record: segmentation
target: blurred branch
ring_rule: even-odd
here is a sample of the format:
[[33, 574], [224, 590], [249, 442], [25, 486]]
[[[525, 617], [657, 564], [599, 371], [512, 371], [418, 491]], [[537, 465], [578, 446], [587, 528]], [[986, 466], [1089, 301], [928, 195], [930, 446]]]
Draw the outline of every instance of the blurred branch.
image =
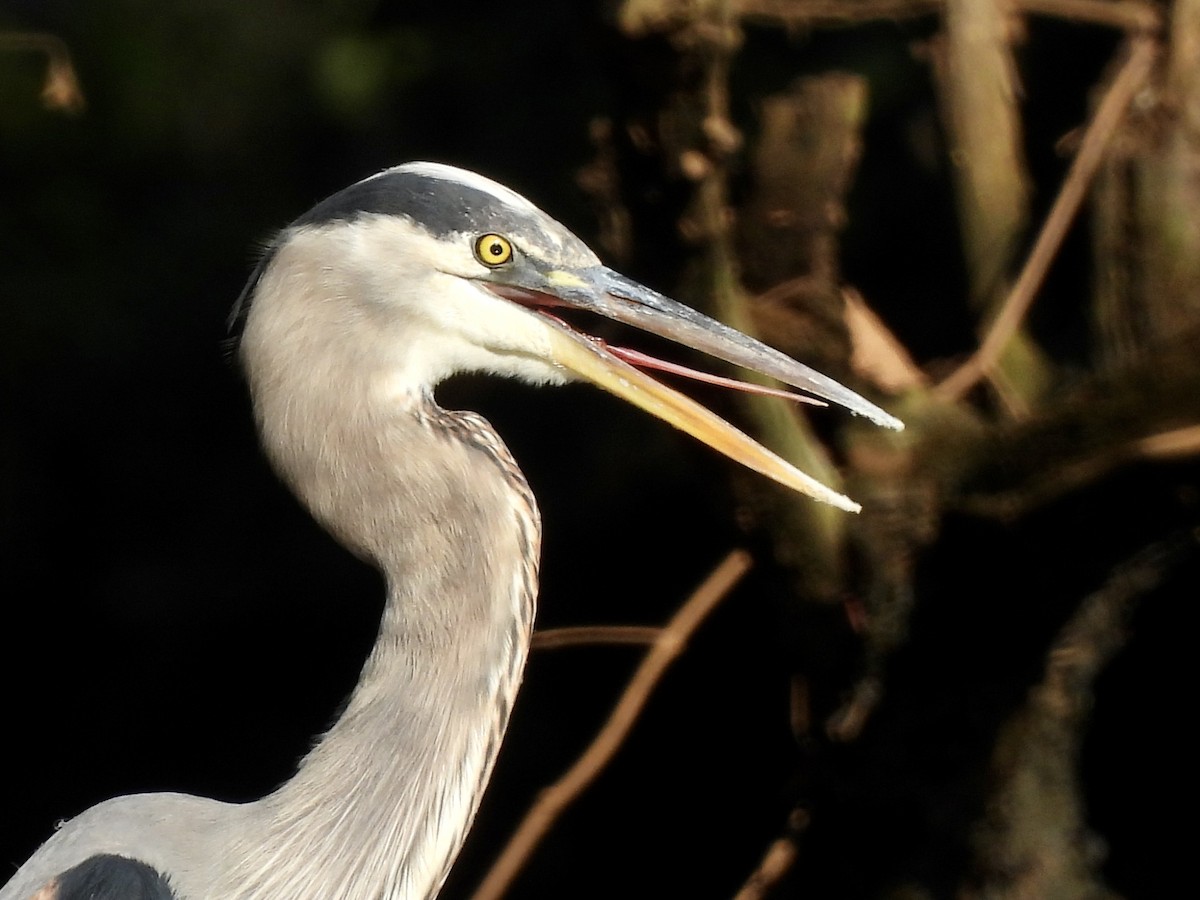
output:
[[86, 103], [69, 51], [64, 41], [56, 35], [45, 33], [19, 32], [0, 33], [0, 50], [33, 51], [43, 53], [47, 56], [47, 70], [41, 96], [45, 108], [73, 115], [79, 114], [85, 109]]
[[[809, 360], [819, 369], [837, 375], [850, 370], [851, 344], [840, 281], [839, 234], [847, 220], [844, 204], [860, 155], [860, 133], [867, 111], [866, 83], [859, 76], [835, 72], [798, 79], [785, 91], [761, 98], [758, 136], [749, 154], [752, 188], [736, 212], [736, 264], [728, 247], [716, 254], [724, 266], [735, 267], [754, 296], [739, 291], [718, 297], [717, 309], [793, 357]], [[847, 524], [845, 516], [830, 508], [795, 502], [795, 497], [766, 484], [739, 479], [740, 492], [772, 538], [775, 557], [798, 582], [800, 594], [819, 599], [835, 600], [841, 593], [841, 567]], [[757, 398], [747, 405], [758, 432], [769, 444], [827, 484], [838, 486], [842, 477], [805, 416], [783, 402]], [[709, 218], [717, 215], [716, 201], [704, 208]]]
[[1144, 86], [1157, 54], [1157, 44], [1149, 38], [1134, 38], [1129, 42], [1125, 59], [1107, 91], [1084, 135], [1075, 159], [1021, 272], [975, 354], [935, 388], [935, 394], [945, 400], [958, 400], [992, 370], [1004, 349], [1026, 316], [1052, 262], [1056, 255], [1097, 171], [1109, 142], [1122, 120], [1134, 96]]
[[[850, 335], [850, 371], [891, 393], [910, 427], [900, 440], [851, 425], [840, 431], [835, 452], [805, 429], [804, 417], [755, 403], [756, 432], [789, 455], [816, 450], [815, 467], [839, 461], [847, 492], [864, 502], [863, 515], [850, 521], [806, 520], [758, 485], [739, 483], [742, 521], [762, 530], [788, 570], [801, 572], [781, 606], [797, 618], [796, 667], [793, 720], [806, 735], [819, 715], [830, 742], [858, 738], [898, 676], [885, 662], [905, 640], [916, 599], [913, 572], [922, 547], [933, 540], [947, 512], [1014, 519], [1055, 498], [1091, 487], [1102, 529], [1128, 512], [1105, 506], [1103, 477], [1130, 462], [1176, 460], [1200, 454], [1200, 362], [1196, 328], [1167, 327], [1159, 341], [1139, 340], [1141, 353], [1100, 374], [1041, 366], [1038, 356], [1006, 357], [1033, 344], [1020, 340], [1034, 302], [1103, 166], [1132, 161], [1114, 174], [1128, 184], [1112, 245], [1135, 262], [1127, 316], [1144, 318], [1152, 301], [1178, 324], [1196, 298], [1197, 176], [1200, 0], [1162, 4], [1079, 0], [627, 0], [621, 19], [628, 33], [667, 32], [668, 41], [646, 42], [645, 53], [669, 44], [679, 57], [659, 109], [639, 120], [653, 136], [625, 170], [637, 178], [651, 155], [662, 153], [665, 193], [697, 185], [682, 234], [707, 251], [701, 287], [718, 304], [713, 313], [745, 330], [748, 310], [759, 336], [839, 377], [848, 370], [844, 344]], [[855, 170], [866, 99], [846, 73], [822, 73], [779, 90], [777, 69], [764, 78], [735, 42], [740, 24], [800, 29], [912, 16], [944, 15], [945, 33], [933, 59], [958, 196], [964, 253], [980, 326], [976, 353], [934, 389], [865, 302], [839, 284], [838, 245], [844, 190]], [[1087, 831], [1079, 791], [1079, 747], [1095, 675], [1121, 644], [1127, 610], [1167, 566], [1153, 549], [1115, 569], [1108, 585], [1085, 601], [1054, 643], [1042, 681], [993, 747], [990, 731], [971, 751], [971, 785], [953, 805], [963, 815], [977, 816], [979, 762], [993, 755], [995, 806], [975, 845], [981, 876], [977, 897], [1102, 895], [1097, 842]], [[1091, 112], [1071, 136], [1074, 153], [1043, 222], [1030, 223], [1019, 79], [1011, 47], [1029, 13], [1119, 29], [1126, 36], [1092, 93]], [[855, 611], [861, 651], [850, 690], [844, 663], [835, 695], [814, 664], [811, 600], [839, 600]], [[777, 836], [737, 895], [740, 900], [766, 897], [785, 876], [799, 884], [824, 862], [807, 852], [796, 828]], [[999, 423], [967, 395], [986, 378], [1010, 408], [1035, 414]], [[1032, 581], [1026, 595], [1010, 598], [1016, 628], [1042, 599]], [[730, 98], [729, 68], [736, 58], [748, 93]], [[1160, 265], [1148, 257], [1155, 235], [1175, 252]], [[1082, 310], [1088, 291], [1082, 275], [1066, 298]], [[1180, 285], [1149, 299], [1137, 291], [1169, 283]], [[1046, 377], [1019, 382], [1033, 362]], [[745, 127], [746, 151], [731, 158]], [[1129, 217], [1132, 198], [1146, 222]], [[1021, 523], [1037, 535], [1045, 520]], [[807, 700], [810, 676], [820, 702]], [[751, 112], [732, 122], [730, 107]], [[838, 846], [841, 862], [856, 851]], [[934, 555], [925, 565], [950, 567]], [[1176, 504], [1193, 496], [1180, 488]]]
[[1098, 365], [1115, 369], [1133, 363], [1171, 337], [1200, 323], [1200, 297], [1194, 288], [1200, 281], [1200, 0], [1180, 0], [1174, 2], [1162, 62], [1149, 102], [1138, 103], [1124, 125], [1100, 173], [1092, 201], [1092, 231], [1096, 273], [1093, 280], [1092, 327]]
[[797, 838], [807, 827], [810, 821], [808, 811], [798, 808], [793, 810], [789, 816], [787, 833], [773, 841], [764, 855], [758, 867], [734, 896], [734, 900], [761, 900], [769, 895], [771, 890], [783, 877], [793, 865], [798, 855]]
[[[1006, 0], [945, 0], [942, 31], [928, 43], [934, 78], [948, 141], [972, 308], [982, 312], [985, 322], [996, 314], [1017, 250], [1026, 232], [1030, 184], [1022, 151], [1023, 135], [1017, 103], [1020, 88], [1011, 46], [1023, 25]], [[1017, 327], [998, 352], [994, 366], [986, 373], [1005, 408], [1014, 416], [1024, 416], [1045, 392], [1050, 380], [1049, 367], [1042, 351], [1024, 329]]]
[[[836, 285], [835, 235], [844, 220], [841, 193], [856, 160], [857, 130], [864, 114], [862, 84], [851, 76], [829, 76], [799, 82], [790, 90], [764, 99], [760, 138], [751, 154], [754, 185], [751, 201], [735, 209], [728, 193], [729, 163], [742, 149], [743, 135], [730, 116], [729, 73], [743, 38], [729, 2], [697, 4], [673, 36], [688, 88], [669, 95], [654, 125], [656, 148], [668, 176], [695, 184], [690, 204], [678, 227], [684, 239], [704, 249], [694, 271], [694, 292], [717, 318], [801, 357], [813, 359], [812, 348], [838, 361], [833, 368], [846, 370], [849, 351]], [[801, 594], [828, 600], [840, 596], [847, 516], [830, 506], [801, 502], [791, 493], [739, 480], [745, 510], [773, 537], [775, 556], [802, 585]], [[755, 437], [800, 468], [836, 490], [842, 478], [828, 450], [791, 403], [757, 397], [744, 406]], [[771, 289], [779, 276], [806, 287], [799, 297]], [[760, 242], [769, 250], [742, 260], [741, 251]], [[812, 341], [813, 321], [820, 321], [826, 341]], [[829, 299], [825, 305], [808, 303], [818, 294]], [[801, 349], [788, 342], [794, 337], [809, 342]]]
[[[735, 10], [741, 19], [795, 27], [847, 26], [880, 20], [896, 20], [941, 14], [947, 0], [736, 0]], [[1162, 30], [1162, 15], [1156, 6], [1141, 0], [1012, 0], [1011, 5], [1015, 11], [1120, 29], [1131, 33], [1152, 34]], [[631, 36], [639, 36], [649, 32], [670, 30], [695, 16], [694, 4], [688, 0], [626, 0], [622, 7], [620, 18], [621, 27]]]
[[1200, 331], [1184, 331], [1120, 371], [1108, 372], [1080, 383], [1036, 419], [1022, 425], [985, 430], [962, 455], [968, 462], [947, 488], [949, 506], [981, 515], [1012, 519], [1055, 498], [1093, 483], [1122, 465], [1146, 459], [1161, 460], [1177, 459], [1200, 453], [1200, 415], [1195, 398], [1200, 395], [1200, 360], [1195, 351]]
[[597, 117], [589, 125], [589, 136], [595, 151], [592, 161], [579, 170], [576, 181], [583, 193], [591, 199], [599, 229], [598, 241], [618, 265], [627, 263], [631, 256], [633, 228], [629, 211], [620, 197], [620, 177], [618, 169], [618, 154], [614, 138], [614, 124], [610, 118]]
[[1200, 424], [1192, 426], [1154, 434], [1136, 441], [1131, 448], [1136, 454], [1153, 459], [1170, 459], [1200, 454]]
[[[826, 722], [826, 733], [831, 740], [847, 744], [857, 739], [884, 696], [884, 686], [881, 678], [868, 674], [858, 680], [847, 699]], [[875, 661], [881, 665], [884, 657], [882, 653], [875, 653]], [[887, 649], [894, 649], [894, 644]]]
[[1139, 34], [1153, 35], [1162, 29], [1162, 15], [1159, 8], [1150, 3], [1137, 0], [1015, 0], [1016, 5], [1025, 12], [1091, 24], [1107, 26]]
[[1045, 472], [1042, 478], [1030, 481], [1019, 489], [1006, 493], [970, 496], [962, 505], [964, 509], [976, 514], [1011, 520], [1054, 499], [1092, 484], [1121, 466], [1143, 459], [1161, 460], [1200, 455], [1200, 425], [1151, 435], [1115, 447], [1102, 449], [1094, 455], [1062, 462]]
[[980, 309], [992, 298], [1007, 272], [1014, 248], [1026, 225], [1030, 187], [1021, 147], [1023, 136], [1016, 101], [1020, 89], [1011, 50], [1012, 36], [1019, 28], [1002, 0], [946, 0], [943, 31], [932, 42], [933, 69], [949, 142], [949, 149], [963, 231], [963, 241], [973, 302]]
[[615, 754], [628, 734], [653, 690], [670, 664], [680, 655], [692, 635], [717, 604], [724, 599], [753, 564], [749, 554], [735, 549], [720, 563], [662, 629], [599, 733], [570, 769], [555, 783], [542, 791], [473, 895], [473, 900], [495, 900], [503, 895], [550, 828], [570, 803], [592, 783]]
[[1102, 884], [1099, 871], [1104, 854], [1086, 824], [1077, 762], [1092, 700], [1092, 686], [1098, 674], [1126, 642], [1128, 620], [1137, 601], [1157, 587], [1167, 572], [1197, 550], [1196, 534], [1183, 535], [1152, 545], [1118, 566], [1102, 589], [1087, 597], [1059, 633], [1048, 654], [1042, 682], [1031, 691], [1024, 707], [1003, 727], [992, 763], [996, 780], [986, 821], [975, 840], [980, 870], [977, 883], [964, 893], [965, 898], [1114, 897]]
[[868, 305], [860, 293], [852, 287], [844, 286], [841, 291], [844, 308], [845, 325], [851, 341], [852, 348], [850, 366], [857, 377], [874, 385], [890, 395], [897, 395], [909, 390], [923, 390], [927, 387], [928, 379], [904, 346]]

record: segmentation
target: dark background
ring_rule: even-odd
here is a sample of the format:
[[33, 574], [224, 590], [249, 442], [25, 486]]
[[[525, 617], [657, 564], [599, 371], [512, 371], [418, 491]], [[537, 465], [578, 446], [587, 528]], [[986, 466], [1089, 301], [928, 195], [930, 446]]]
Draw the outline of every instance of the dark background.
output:
[[[113, 1], [93, 4], [13, 2], [0, 5], [0, 29], [54, 31], [69, 44], [89, 106], [77, 118], [45, 111], [38, 100], [44, 63], [34, 54], [0, 52], [0, 739], [8, 754], [0, 784], [0, 880], [63, 819], [112, 794], [171, 789], [245, 801], [283, 781], [351, 688], [374, 635], [381, 597], [380, 579], [327, 539], [279, 484], [258, 452], [243, 385], [225, 350], [225, 317], [265, 239], [324, 195], [390, 164], [423, 157], [472, 167], [521, 191], [590, 241], [596, 220], [574, 176], [591, 155], [588, 122], [628, 104], [645, 59], [671, 52], [652, 43], [631, 55], [603, 4], [273, 3]], [[1129, 469], [1015, 527], [954, 519], [928, 562], [912, 644], [895, 661], [890, 698], [857, 746], [799, 754], [787, 724], [787, 680], [799, 651], [822, 675], [828, 708], [855, 676], [855, 644], [805, 648], [766, 562], [721, 608], [667, 678], [623, 754], [550, 836], [513, 897], [729, 897], [804, 794], [816, 814], [795, 895], [867, 897], [916, 881], [945, 896], [962, 880], [987, 754], [995, 729], [1039, 675], [1047, 642], [1075, 604], [1138, 546], [1195, 523], [1195, 469], [1178, 464]], [[484, 411], [509, 443], [542, 503], [545, 537], [540, 625], [662, 622], [726, 550], [739, 543], [724, 465], [705, 449], [586, 387], [546, 391], [475, 380], [449, 385], [442, 400]], [[750, 30], [739, 79], [788, 81], [797, 73], [845, 67], [870, 78], [873, 111], [845, 238], [844, 269], [924, 365], [972, 348], [952, 202], [927, 75], [909, 50], [928, 22], [791, 36]], [[1084, 760], [1095, 827], [1110, 840], [1109, 878], [1130, 896], [1154, 896], [1180, 862], [1164, 847], [1160, 805], [1179, 791], [1179, 713], [1171, 694], [1185, 646], [1170, 612], [1195, 596], [1194, 561], [1145, 602], [1130, 646], [1105, 675]], [[492, 788], [445, 896], [466, 896], [535, 792], [562, 772], [593, 733], [637, 660], [637, 651], [601, 648], [535, 654]], [[1085, 95], [1114, 45], [1107, 33], [1038, 24], [1023, 51], [1029, 154], [1043, 211], [1065, 166], [1052, 144], [1086, 115]], [[1087, 235], [1080, 230], [1056, 267], [1033, 320], [1040, 336], [1065, 363], [1086, 358], [1086, 322], [1078, 312]], [[632, 274], [660, 286], [653, 248], [640, 248]]]

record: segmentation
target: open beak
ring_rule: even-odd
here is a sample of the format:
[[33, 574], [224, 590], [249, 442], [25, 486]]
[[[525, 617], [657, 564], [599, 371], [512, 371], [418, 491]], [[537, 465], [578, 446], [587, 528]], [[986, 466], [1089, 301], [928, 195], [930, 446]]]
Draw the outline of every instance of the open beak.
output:
[[[841, 509], [857, 512], [860, 505], [802, 472], [694, 400], [656, 380], [631, 364], [699, 375], [639, 354], [614, 348], [571, 327], [553, 315], [553, 308], [585, 310], [644, 330], [742, 367], [758, 372], [842, 406], [882, 426], [899, 430], [903, 423], [834, 380], [744, 334], [644, 286], [602, 265], [580, 270], [555, 270], [543, 273], [540, 285], [527, 287], [484, 282], [494, 293], [544, 314], [552, 361], [690, 434], [734, 460], [782, 484]], [[762, 394], [779, 392], [751, 387]]]

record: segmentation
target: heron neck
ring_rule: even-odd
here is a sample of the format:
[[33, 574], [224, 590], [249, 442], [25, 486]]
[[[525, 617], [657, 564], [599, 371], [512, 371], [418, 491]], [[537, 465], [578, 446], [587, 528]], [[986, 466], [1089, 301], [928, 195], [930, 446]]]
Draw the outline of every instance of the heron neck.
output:
[[534, 608], [540, 529], [532, 495], [505, 447], [483, 419], [471, 414], [446, 413], [430, 403], [407, 415], [358, 424], [370, 434], [325, 432], [315, 458], [275, 461], [318, 519], [345, 543], [377, 562], [388, 580], [388, 596], [378, 638], [342, 716], [303, 761], [295, 777], [253, 807], [243, 859], [235, 859], [229, 884], [238, 890], [213, 896], [263, 897], [320, 897], [420, 900], [436, 894], [462, 844], [495, 759], [525, 661]]

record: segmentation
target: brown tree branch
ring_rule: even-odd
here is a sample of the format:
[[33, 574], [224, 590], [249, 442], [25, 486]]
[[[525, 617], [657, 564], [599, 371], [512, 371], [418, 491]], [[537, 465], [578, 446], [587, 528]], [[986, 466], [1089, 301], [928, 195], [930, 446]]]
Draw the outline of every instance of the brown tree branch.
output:
[[606, 722], [587, 749], [558, 781], [541, 792], [474, 894], [472, 900], [496, 900], [503, 895], [550, 828], [570, 803], [591, 784], [611, 759], [626, 737], [663, 673], [686, 646], [687, 641], [707, 616], [749, 570], [753, 562], [747, 551], [735, 550], [724, 559], [668, 622], [638, 668]]
[[808, 811], [796, 807], [789, 816], [787, 833], [778, 838], [769, 845], [759, 865], [735, 895], [734, 900], [761, 900], [769, 895], [771, 890], [783, 877], [793, 865], [798, 855], [797, 836], [808, 827], [810, 819]]
[[1151, 39], [1142, 37], [1130, 40], [1125, 60], [1109, 87], [1084, 135], [1079, 150], [1022, 270], [978, 349], [971, 358], [934, 389], [936, 395], [947, 401], [958, 400], [993, 370], [1004, 348], [1024, 319], [1087, 193], [1111, 138], [1121, 123], [1135, 94], [1145, 83], [1157, 54], [1157, 43]]
[[578, 626], [544, 630], [535, 632], [532, 639], [531, 648], [536, 650], [575, 647], [583, 645], [651, 645], [661, 636], [662, 629], [650, 626]]

